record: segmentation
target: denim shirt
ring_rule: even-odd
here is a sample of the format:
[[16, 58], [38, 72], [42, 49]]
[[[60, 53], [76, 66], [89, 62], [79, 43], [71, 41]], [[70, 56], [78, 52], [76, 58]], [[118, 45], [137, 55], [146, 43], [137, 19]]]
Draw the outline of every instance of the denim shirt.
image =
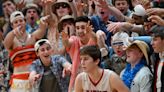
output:
[[[69, 78], [67, 77], [63, 78], [62, 75], [63, 67], [64, 63], [68, 62], [67, 61], [65, 58], [59, 55], [55, 55], [51, 57], [52, 66], [51, 64], [50, 68], [57, 80], [59, 84], [60, 88], [62, 91], [63, 92], [68, 92]], [[34, 61], [30, 67], [30, 71], [35, 71], [39, 74], [41, 74], [41, 77], [38, 81], [38, 85], [40, 85], [43, 73], [44, 73], [44, 68], [43, 64], [42, 64], [40, 59], [38, 59]]]

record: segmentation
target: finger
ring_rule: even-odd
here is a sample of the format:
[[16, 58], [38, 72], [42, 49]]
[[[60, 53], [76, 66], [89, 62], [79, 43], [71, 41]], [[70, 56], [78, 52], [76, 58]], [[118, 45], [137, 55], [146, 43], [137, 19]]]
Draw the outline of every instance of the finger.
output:
[[66, 72], [64, 68], [62, 72], [62, 77], [64, 78], [66, 74], [65, 75]]

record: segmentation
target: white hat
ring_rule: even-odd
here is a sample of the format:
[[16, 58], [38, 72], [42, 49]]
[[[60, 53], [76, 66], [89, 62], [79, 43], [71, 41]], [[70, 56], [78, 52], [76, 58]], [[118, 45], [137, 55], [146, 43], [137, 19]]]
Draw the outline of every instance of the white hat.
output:
[[35, 51], [38, 51], [39, 47], [43, 44], [40, 43], [46, 43], [50, 45], [51, 46], [50, 42], [48, 41], [50, 40], [45, 39], [42, 39], [38, 40], [35, 44], [34, 49], [35, 47]]
[[13, 23], [16, 19], [20, 18], [24, 19], [24, 16], [22, 12], [18, 11], [14, 11], [10, 16], [10, 22]]
[[125, 32], [119, 32], [115, 33], [112, 37], [112, 44], [117, 43], [122, 43], [122, 45], [126, 47], [130, 44], [128, 39], [129, 37], [129, 35]]
[[136, 5], [134, 8], [134, 13], [132, 13], [138, 16], [145, 16], [146, 14], [145, 8], [141, 5]]

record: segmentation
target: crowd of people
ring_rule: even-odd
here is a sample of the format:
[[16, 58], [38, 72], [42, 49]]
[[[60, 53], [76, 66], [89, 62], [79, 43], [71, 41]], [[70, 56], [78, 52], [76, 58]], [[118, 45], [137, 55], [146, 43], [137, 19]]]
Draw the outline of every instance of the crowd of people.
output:
[[164, 17], [164, 1], [160, 0], [0, 0], [0, 92], [164, 92]]

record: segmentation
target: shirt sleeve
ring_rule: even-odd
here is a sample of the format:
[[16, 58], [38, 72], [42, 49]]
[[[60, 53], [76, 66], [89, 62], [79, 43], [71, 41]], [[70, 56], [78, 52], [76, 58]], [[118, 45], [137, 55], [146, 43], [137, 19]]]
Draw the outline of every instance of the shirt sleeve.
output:
[[36, 68], [37, 65], [35, 60], [30, 66], [30, 72], [35, 71], [37, 71]]

